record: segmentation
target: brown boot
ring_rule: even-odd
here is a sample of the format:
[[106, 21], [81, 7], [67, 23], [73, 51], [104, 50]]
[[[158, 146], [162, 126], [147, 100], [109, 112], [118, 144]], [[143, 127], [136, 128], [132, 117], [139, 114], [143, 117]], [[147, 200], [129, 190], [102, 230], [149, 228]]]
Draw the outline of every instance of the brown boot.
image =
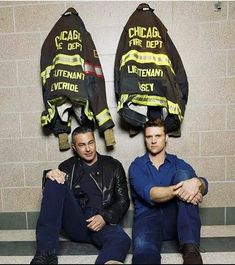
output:
[[182, 251], [183, 259], [184, 260], [183, 264], [203, 264], [202, 258], [200, 252], [200, 251], [197, 245], [192, 243], [187, 243], [189, 244], [184, 244], [181, 251]]

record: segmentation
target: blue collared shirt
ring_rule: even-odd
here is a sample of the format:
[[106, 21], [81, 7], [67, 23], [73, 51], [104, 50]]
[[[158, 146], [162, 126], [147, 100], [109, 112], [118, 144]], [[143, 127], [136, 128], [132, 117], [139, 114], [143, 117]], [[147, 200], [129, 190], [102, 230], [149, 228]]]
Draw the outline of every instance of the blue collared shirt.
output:
[[[192, 177], [197, 177], [197, 176], [193, 168], [187, 163], [184, 160], [180, 159], [175, 155], [169, 154], [166, 153], [165, 161], [158, 169], [154, 166], [149, 157], [148, 153], [147, 153], [141, 157], [137, 157], [131, 164], [129, 168], [129, 178], [131, 189], [131, 193], [133, 201], [135, 208], [135, 214], [137, 215], [141, 213], [150, 208], [156, 207], [156, 203], [151, 200], [150, 196], [150, 192], [151, 188], [158, 186], [159, 187], [166, 187], [174, 184], [174, 179], [178, 170], [188, 171], [186, 172]], [[206, 190], [204, 195], [208, 192], [208, 183], [206, 179], [202, 178], [206, 184]]]

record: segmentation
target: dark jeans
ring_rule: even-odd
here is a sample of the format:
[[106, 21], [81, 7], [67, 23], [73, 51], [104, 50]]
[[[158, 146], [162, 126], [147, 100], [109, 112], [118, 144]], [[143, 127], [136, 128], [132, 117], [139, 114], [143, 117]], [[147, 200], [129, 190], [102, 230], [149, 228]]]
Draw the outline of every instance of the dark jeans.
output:
[[[156, 204], [156, 207], [152, 208], [138, 216], [135, 216], [132, 234], [133, 242], [133, 253], [132, 264], [161, 264], [161, 248], [163, 240], [178, 240], [180, 245], [187, 243], [194, 243], [199, 245], [200, 241], [200, 235], [201, 223], [199, 213], [199, 207], [192, 204], [186, 203], [176, 198], [165, 203]], [[179, 171], [176, 175], [174, 183], [190, 178], [185, 171]]]
[[91, 243], [98, 247], [100, 251], [95, 264], [103, 264], [109, 260], [115, 260], [123, 262], [125, 259], [130, 247], [130, 239], [123, 229], [120, 225], [105, 225], [100, 231], [95, 232], [88, 229], [86, 219], [96, 214], [95, 209], [89, 209], [83, 212], [72, 192], [66, 184], [58, 184], [55, 180], [54, 182], [48, 179], [45, 185], [39, 218], [38, 220], [36, 232], [37, 244], [37, 251], [41, 252], [46, 251], [53, 252], [57, 254], [59, 249], [59, 234], [62, 227], [65, 232], [72, 241]]

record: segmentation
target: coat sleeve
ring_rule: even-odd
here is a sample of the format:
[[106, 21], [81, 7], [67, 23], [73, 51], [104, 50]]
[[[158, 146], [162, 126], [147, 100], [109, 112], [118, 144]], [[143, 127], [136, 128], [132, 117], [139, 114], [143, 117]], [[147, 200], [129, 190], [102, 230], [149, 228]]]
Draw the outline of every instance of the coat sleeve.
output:
[[120, 98], [121, 94], [120, 81], [120, 63], [122, 55], [125, 53], [125, 45], [127, 42], [127, 37], [128, 39], [127, 33], [125, 29], [125, 27], [122, 33], [117, 47], [115, 59], [114, 68], [114, 82], [116, 101], [118, 102]]
[[103, 74], [102, 69], [97, 51], [91, 36], [88, 32], [84, 32], [84, 45], [85, 73], [86, 85], [88, 93], [88, 97], [91, 108], [100, 131], [101, 133], [107, 129], [115, 127], [107, 104], [104, 75]]
[[166, 34], [166, 45], [169, 55], [169, 57], [172, 63], [173, 68], [175, 72], [176, 83], [179, 85], [179, 88], [182, 94], [181, 102], [181, 106], [184, 114], [185, 109], [188, 99], [188, 81], [184, 66], [182, 62], [181, 58], [174, 44], [168, 34]]
[[125, 172], [121, 163], [118, 163], [118, 164], [115, 170], [115, 181], [114, 186], [115, 184], [114, 190], [112, 203], [108, 206], [103, 209], [100, 213], [106, 222], [112, 224], [116, 224], [120, 222], [124, 215], [127, 211], [130, 205], [130, 200], [129, 196], [128, 191], [127, 181]]

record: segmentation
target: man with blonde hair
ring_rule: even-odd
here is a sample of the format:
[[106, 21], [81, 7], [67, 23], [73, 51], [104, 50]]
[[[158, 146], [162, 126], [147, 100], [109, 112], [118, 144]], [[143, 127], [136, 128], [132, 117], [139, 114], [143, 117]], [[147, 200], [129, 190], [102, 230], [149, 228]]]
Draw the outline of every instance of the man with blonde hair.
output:
[[161, 264], [161, 248], [163, 240], [171, 240], [176, 239], [179, 241], [180, 249], [183, 255], [184, 264], [202, 264], [202, 260], [199, 249], [201, 224], [198, 205], [202, 202], [203, 197], [207, 192], [208, 184], [205, 178], [198, 177], [192, 167], [188, 163], [174, 155], [166, 153], [166, 145], [168, 138], [164, 121], [160, 119], [146, 122], [144, 129], [144, 134], [147, 151], [145, 155], [136, 158], [131, 164], [129, 170], [129, 176], [131, 189], [131, 193], [135, 209], [133, 230], [132, 234], [133, 244], [133, 264]]

